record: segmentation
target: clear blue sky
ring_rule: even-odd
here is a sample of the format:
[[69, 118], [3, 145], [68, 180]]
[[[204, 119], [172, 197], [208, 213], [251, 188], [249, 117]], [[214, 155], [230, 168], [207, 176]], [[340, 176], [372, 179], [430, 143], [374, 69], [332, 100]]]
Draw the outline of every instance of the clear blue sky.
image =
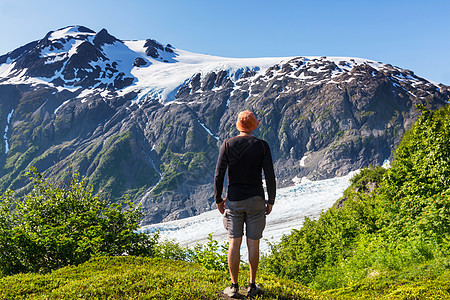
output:
[[193, 52], [230, 57], [301, 56], [347, 56], [371, 59], [412, 70], [418, 75], [433, 81], [450, 85], [450, 1], [446, 0], [379, 0], [375, 1], [355, 0], [325, 1], [315, 0], [237, 0], [166, 0], [78, 0], [74, 1], [58, 0], [0, 0], [0, 54], [4, 54], [29, 42], [43, 38], [47, 32], [71, 25], [83, 25], [97, 31], [106, 28], [113, 36], [124, 40], [153, 38], [164, 44], [170, 43], [175, 47]]

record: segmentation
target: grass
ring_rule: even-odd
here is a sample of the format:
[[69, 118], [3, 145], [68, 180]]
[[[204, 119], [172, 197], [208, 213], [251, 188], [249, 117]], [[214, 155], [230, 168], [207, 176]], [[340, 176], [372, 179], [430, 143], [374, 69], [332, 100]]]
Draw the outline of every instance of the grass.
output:
[[[200, 265], [184, 261], [178, 261], [156, 258], [126, 257], [99, 257], [77, 266], [65, 267], [48, 274], [21, 274], [0, 278], [0, 299], [189, 299], [220, 299], [219, 295], [222, 289], [229, 284], [229, 272], [208, 270]], [[420, 299], [450, 299], [450, 271], [446, 262], [438, 262], [434, 264], [422, 264], [400, 272], [381, 272], [353, 285], [338, 289], [325, 291], [315, 291], [292, 281], [278, 278], [272, 275], [258, 274], [258, 280], [265, 293], [257, 299]], [[248, 272], [245, 268], [241, 271], [239, 285], [244, 288], [247, 284]]]
[[421, 264], [412, 265], [408, 268], [400, 271], [378, 272], [374, 272], [373, 276], [368, 276], [366, 279], [347, 287], [323, 292], [327, 295], [336, 299], [450, 299], [450, 271], [449, 267], [450, 259], [442, 261], [431, 261]]
[[[126, 257], [102, 257], [94, 258], [84, 264], [62, 268], [51, 273], [43, 274], [27, 273], [0, 278], [0, 299], [190, 299], [219, 299], [220, 291], [229, 284], [229, 277], [226, 271], [207, 270], [199, 264], [156, 258]], [[257, 299], [423, 299], [450, 299], [450, 270], [447, 261], [416, 265], [406, 270], [376, 273], [362, 281], [343, 288], [325, 291], [315, 291], [292, 281], [278, 278], [272, 275], [258, 274], [258, 281], [263, 288], [265, 294]], [[244, 288], [247, 284], [248, 272], [245, 268], [241, 272], [239, 285]]]
[[[0, 278], [0, 299], [219, 299], [220, 291], [229, 284], [228, 272], [222, 271], [207, 270], [200, 265], [187, 262], [153, 258], [128, 257], [105, 257], [95, 258], [78, 266], [66, 267], [47, 274], [21, 274]], [[266, 293], [258, 299], [328, 299], [324, 296], [297, 283], [287, 280], [281, 280], [269, 275], [259, 275], [259, 281]], [[244, 269], [241, 274], [240, 286], [247, 286], [248, 273]]]
[[[48, 274], [21, 274], [0, 278], [0, 299], [190, 299], [220, 299], [219, 295], [222, 289], [229, 284], [229, 272], [208, 270], [200, 265], [188, 262], [156, 258], [126, 257], [99, 257], [77, 266], [65, 267]], [[423, 299], [450, 299], [450, 272], [448, 268], [449, 260], [413, 266], [407, 270], [381, 273], [375, 272], [365, 280], [343, 288], [325, 291], [315, 291], [293, 281], [277, 278], [273, 275], [259, 274], [258, 281], [263, 288], [265, 294], [257, 299]], [[239, 286], [243, 287], [247, 286], [248, 270], [241, 270]]]

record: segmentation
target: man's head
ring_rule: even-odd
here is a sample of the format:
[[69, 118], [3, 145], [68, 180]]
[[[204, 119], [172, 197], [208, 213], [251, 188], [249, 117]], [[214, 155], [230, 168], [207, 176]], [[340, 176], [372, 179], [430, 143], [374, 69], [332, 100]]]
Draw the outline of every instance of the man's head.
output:
[[254, 130], [258, 127], [259, 123], [255, 116], [251, 111], [247, 110], [239, 113], [238, 118], [236, 124], [236, 128], [241, 132], [251, 133]]

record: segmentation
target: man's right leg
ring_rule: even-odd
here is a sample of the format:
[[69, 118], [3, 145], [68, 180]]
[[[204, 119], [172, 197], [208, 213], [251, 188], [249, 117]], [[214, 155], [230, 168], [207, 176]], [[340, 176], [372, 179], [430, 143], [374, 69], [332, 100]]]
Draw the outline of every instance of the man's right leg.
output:
[[229, 238], [228, 260], [228, 264], [230, 273], [231, 281], [234, 284], [238, 283], [239, 270], [240, 260], [240, 248], [242, 240], [242, 236], [238, 238]]
[[248, 238], [247, 239], [248, 255], [250, 270], [250, 284], [255, 283], [257, 270], [258, 269], [259, 259], [259, 249], [260, 239], [256, 240]]

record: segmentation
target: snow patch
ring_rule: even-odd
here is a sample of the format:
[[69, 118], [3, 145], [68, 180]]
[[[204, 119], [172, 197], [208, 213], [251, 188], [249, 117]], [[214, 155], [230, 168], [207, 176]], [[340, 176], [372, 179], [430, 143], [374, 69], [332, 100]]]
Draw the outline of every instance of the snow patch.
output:
[[407, 90], [407, 89], [400, 85], [394, 82], [393, 83], [394, 86], [404, 90], [405, 91], [414, 97], [418, 98], [417, 97], [417, 96], [411, 92]]
[[76, 53], [76, 50], [71, 50], [78, 47], [83, 41], [81, 40], [71, 40], [64, 43], [62, 48], [60, 49], [53, 47], [53, 51], [50, 45], [46, 47], [41, 50], [40, 56], [44, 58], [47, 57], [66, 56], [70, 56], [71, 54]]
[[[139, 205], [141, 205], [144, 199], [147, 199], [150, 194], [159, 184], [162, 180], [163, 179], [163, 175], [159, 169], [157, 167], [150, 155], [142, 149], [142, 151], [149, 161], [154, 169], [158, 174], [159, 175], [159, 179], [157, 183], [151, 188], [147, 191], [144, 197], [141, 197], [141, 199]], [[153, 145], [151, 151], [155, 151], [155, 145]]]
[[55, 56], [47, 59], [44, 64], [52, 64], [57, 62], [62, 61], [66, 58], [65, 55], [61, 55], [63, 56]]
[[200, 121], [198, 118], [197, 120], [202, 127], [204, 128], [207, 133], [213, 137], [218, 141], [219, 141], [219, 137], [213, 134], [209, 128], [207, 128], [205, 124], [201, 122]]
[[58, 110], [63, 106], [72, 100], [73, 99], [69, 99], [69, 100], [64, 101], [61, 105], [56, 108], [53, 113], [54, 114], [56, 115]]
[[7, 136], [10, 123], [12, 115], [13, 115], [14, 110], [13, 108], [9, 114], [8, 114], [7, 118], [7, 122], [4, 133], [5, 149], [5, 154], [7, 154], [9, 150], [9, 145]]
[[301, 184], [302, 180], [302, 178], [300, 178], [297, 176], [295, 176], [295, 177], [291, 179], [294, 184], [297, 185]]
[[0, 78], [3, 78], [8, 76], [14, 68], [15, 64], [15, 62], [12, 62], [10, 58], [8, 58], [6, 62], [2, 64], [0, 64]]
[[305, 167], [305, 163], [308, 156], [306, 155], [302, 157], [300, 161], [300, 165], [301, 167]]
[[95, 36], [95, 33], [84, 32], [80, 32], [79, 30], [79, 26], [72, 26], [70, 27], [63, 28], [61, 29], [53, 32], [48, 39], [51, 41], [61, 39], [66, 39], [70, 37], [74, 38], [81, 35], [85, 36], [88, 35]]

